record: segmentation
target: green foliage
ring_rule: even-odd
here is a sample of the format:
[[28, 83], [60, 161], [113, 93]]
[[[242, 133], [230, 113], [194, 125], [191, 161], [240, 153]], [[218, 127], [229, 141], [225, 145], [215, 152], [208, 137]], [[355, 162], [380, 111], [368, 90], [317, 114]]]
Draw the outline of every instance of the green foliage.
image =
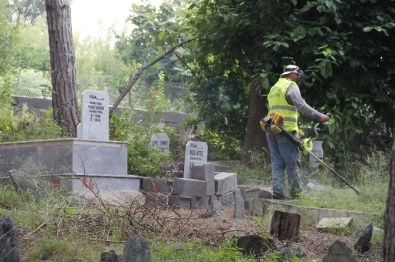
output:
[[153, 261], [172, 261], [193, 262], [197, 261], [206, 262], [225, 262], [229, 261], [248, 262], [252, 262], [256, 259], [252, 257], [245, 256], [237, 249], [232, 241], [229, 241], [220, 247], [216, 248], [211, 248], [199, 242], [193, 242], [183, 243], [184, 248], [178, 249], [177, 248], [177, 252], [174, 252], [176, 247], [172, 247], [165, 243], [164, 244], [160, 243], [156, 246], [152, 246], [152, 257]]
[[18, 29], [11, 22], [11, 11], [9, 8], [7, 0], [0, 0], [0, 44], [1, 42], [0, 51], [0, 103], [1, 107], [9, 103], [11, 99], [12, 87], [12, 81], [15, 74], [15, 66], [16, 62], [15, 55], [15, 46], [18, 40], [19, 34]]
[[[325, 109], [341, 118], [344, 124], [340, 121], [332, 136], [328, 138], [337, 147], [337, 152], [344, 152], [343, 156], [339, 155], [335, 156], [335, 162], [344, 162], [355, 158], [348, 152], [356, 152], [356, 146], [361, 144], [367, 136], [389, 135], [388, 129], [392, 126], [395, 103], [394, 78], [395, 70], [393, 66], [395, 57], [392, 45], [394, 41], [394, 23], [395, 11], [390, 0], [382, 1], [292, 1], [285, 3], [273, 0], [240, 2], [230, 1], [191, 1], [186, 18], [191, 28], [190, 32], [196, 39], [196, 50], [193, 54], [193, 59], [210, 83], [217, 77], [226, 77], [230, 75], [244, 86], [254, 83], [260, 88], [261, 94], [265, 94], [281, 72], [283, 65], [297, 63], [306, 73], [307, 77], [301, 89], [301, 93], [308, 103], [316, 108]], [[376, 121], [381, 122], [382, 129], [373, 128]], [[196, 93], [204, 89], [205, 85], [195, 87]], [[214, 93], [219, 87], [213, 86], [208, 93]], [[237, 114], [238, 119], [246, 118], [246, 114]], [[209, 128], [223, 124], [223, 121], [219, 121]], [[343, 132], [347, 132], [347, 138], [343, 137]], [[247, 105], [245, 99], [240, 105]], [[236, 87], [232, 85], [227, 91]]]
[[34, 24], [39, 16], [45, 12], [45, 2], [41, 0], [12, 0], [8, 2], [10, 3], [10, 5], [13, 10], [13, 14], [15, 17], [16, 22], [19, 24]]
[[207, 143], [209, 148], [209, 152], [208, 157], [209, 155], [210, 160], [232, 160], [240, 158], [241, 150], [241, 142], [230, 135], [226, 134], [220, 134], [216, 132], [212, 131], [208, 129], [203, 129], [200, 134], [203, 140]]
[[108, 93], [111, 101], [118, 97], [120, 91], [126, 86], [131, 69], [129, 66], [124, 65], [121, 59], [119, 58], [117, 53], [112, 46], [109, 40], [95, 39], [86, 39], [82, 41], [75, 35], [75, 49], [76, 63], [75, 63], [77, 74], [76, 84], [78, 93], [80, 94], [86, 89], [104, 91]]
[[386, 137], [390, 136], [391, 130], [377, 115], [372, 106], [365, 104], [362, 106], [359, 105], [359, 99], [353, 98], [347, 98], [347, 106], [341, 109], [337, 106], [331, 108], [331, 119], [327, 126], [327, 130], [323, 130], [320, 135], [320, 139], [324, 140], [327, 146], [326, 151], [328, 155], [331, 155], [332, 159], [337, 162], [337, 166], [344, 167], [356, 161], [361, 161], [369, 150], [369, 148], [382, 146], [387, 144], [391, 141]]
[[200, 117], [204, 120], [206, 127], [214, 132], [222, 134], [222, 136], [232, 136], [236, 140], [240, 140], [244, 139], [244, 132], [247, 118], [241, 117], [247, 115], [248, 109], [246, 102], [248, 99], [248, 89], [243, 87], [242, 83], [232, 76], [219, 78], [208, 83], [203, 86], [196, 86], [191, 88], [196, 94], [196, 99]]
[[21, 207], [27, 202], [31, 201], [32, 199], [30, 194], [17, 192], [10, 186], [10, 183], [7, 187], [7, 181], [3, 180], [2, 182], [2, 186], [0, 188], [0, 196], [1, 194], [0, 203], [0, 208], [3, 209], [11, 210], [13, 209], [17, 209]]
[[[150, 62], [169, 48], [174, 46], [185, 39], [182, 30], [186, 26], [180, 23], [179, 18], [180, 1], [173, 1], [170, 3], [164, 3], [157, 8], [149, 4], [142, 5], [132, 4], [132, 12], [126, 24], [131, 24], [133, 29], [130, 35], [126, 34], [120, 35], [116, 43], [116, 48], [121, 55], [125, 63], [137, 65], [139, 67]], [[153, 67], [146, 73], [145, 81], [148, 86], [158, 79], [158, 72], [163, 71], [167, 81], [170, 76], [172, 81], [179, 82], [183, 75], [191, 75], [183, 69], [182, 62], [176, 57], [170, 57], [163, 60]], [[180, 54], [183, 53], [182, 49], [176, 51]]]
[[[46, 21], [46, 15], [41, 15], [43, 16], [39, 16], [34, 24], [23, 24], [19, 26], [20, 35], [19, 40], [16, 44], [15, 48], [17, 52], [16, 57], [18, 65], [18, 68], [31, 70], [38, 72], [49, 72], [50, 70], [50, 58], [48, 32]], [[49, 74], [47, 73], [48, 76], [45, 78], [49, 79]]]
[[384, 212], [388, 189], [388, 183], [378, 183], [367, 187], [359, 187], [361, 194], [357, 195], [354, 191], [343, 188], [339, 188], [338, 184], [336, 188], [329, 186], [322, 190], [315, 192], [309, 192], [309, 194], [303, 194], [301, 198], [298, 202], [298, 205], [312, 207], [354, 211], [375, 214], [372, 222], [379, 226], [382, 226], [384, 222], [382, 215]]
[[51, 86], [50, 76], [48, 75], [48, 71], [38, 71], [31, 69], [27, 69], [23, 70], [21, 69], [15, 81], [15, 91], [12, 93], [15, 95], [31, 97], [38, 97], [51, 98], [52, 87]]
[[26, 105], [24, 105], [21, 110], [21, 111], [16, 114], [14, 114], [12, 109], [6, 107], [0, 114], [0, 142], [25, 141], [45, 139], [51, 139], [63, 137], [61, 129], [55, 122], [52, 118], [52, 109], [42, 110], [40, 115], [30, 111]]
[[164, 84], [164, 73], [160, 71], [159, 76], [159, 80], [158, 85], [151, 87], [148, 98], [144, 101], [145, 107], [145, 108], [149, 108], [148, 115], [148, 120], [149, 122], [153, 122], [159, 113], [160, 116], [163, 112], [165, 112], [168, 107], [168, 102], [165, 95]]
[[272, 184], [271, 183], [271, 167], [270, 163], [268, 159], [267, 153], [261, 153], [251, 152], [249, 157], [250, 161], [249, 163], [235, 165], [233, 169], [238, 175], [238, 183], [241, 184], [268, 185]]
[[69, 245], [65, 242], [54, 238], [50, 238], [50, 239], [43, 240], [38, 243], [36, 252], [35, 257], [38, 259], [43, 259], [45, 260], [53, 257], [57, 255], [65, 256], [69, 253], [70, 255], [71, 251], [69, 249]]
[[170, 156], [168, 153], [160, 152], [157, 148], [149, 146], [151, 135], [160, 131], [161, 129], [150, 124], [144, 125], [137, 124], [137, 117], [134, 110], [126, 110], [120, 115], [114, 114], [110, 120], [111, 140], [124, 141], [128, 142], [128, 171], [130, 174], [137, 175], [149, 176], [153, 177], [162, 175], [163, 166], [169, 164], [170, 160]]
[[382, 151], [372, 151], [368, 154], [363, 162], [355, 163], [355, 166], [359, 166], [359, 172], [355, 176], [358, 183], [366, 187], [370, 186], [372, 183], [385, 184], [388, 182], [388, 176], [390, 168], [390, 162], [388, 154]]

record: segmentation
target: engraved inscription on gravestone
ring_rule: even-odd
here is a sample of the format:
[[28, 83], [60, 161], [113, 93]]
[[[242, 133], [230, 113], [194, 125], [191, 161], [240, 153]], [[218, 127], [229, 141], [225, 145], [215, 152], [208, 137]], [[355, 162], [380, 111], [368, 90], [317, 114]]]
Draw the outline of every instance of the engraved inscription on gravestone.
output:
[[151, 137], [151, 146], [159, 148], [161, 151], [162, 152], [168, 152], [169, 150], [169, 143], [170, 141], [168, 135], [165, 133], [156, 133], [158, 134], [153, 134]]
[[189, 141], [186, 146], [185, 156], [184, 169], [184, 178], [192, 178], [191, 169], [194, 164], [207, 164], [208, 147], [206, 143], [204, 142]]
[[87, 90], [82, 93], [82, 113], [81, 138], [84, 139], [90, 140], [109, 141], [109, 100], [108, 96], [105, 92], [97, 91]]

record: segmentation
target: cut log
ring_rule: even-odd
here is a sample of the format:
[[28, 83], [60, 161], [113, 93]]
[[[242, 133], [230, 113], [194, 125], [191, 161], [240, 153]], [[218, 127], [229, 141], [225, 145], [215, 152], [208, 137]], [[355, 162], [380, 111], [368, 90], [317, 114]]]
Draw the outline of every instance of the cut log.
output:
[[299, 237], [299, 233], [300, 219], [301, 218], [300, 214], [289, 213], [276, 210], [275, 210], [272, 218], [270, 230], [270, 234], [275, 237], [282, 240], [288, 240], [297, 241]]

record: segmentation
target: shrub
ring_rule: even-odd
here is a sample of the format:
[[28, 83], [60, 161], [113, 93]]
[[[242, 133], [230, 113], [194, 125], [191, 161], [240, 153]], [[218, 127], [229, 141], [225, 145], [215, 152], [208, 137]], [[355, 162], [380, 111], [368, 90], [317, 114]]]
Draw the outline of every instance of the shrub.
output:
[[144, 125], [140, 125], [136, 121], [134, 110], [127, 110], [120, 115], [114, 114], [110, 121], [110, 135], [112, 140], [125, 141], [128, 143], [128, 171], [130, 174], [155, 177], [162, 174], [163, 168], [170, 163], [171, 155], [167, 152], [160, 152], [160, 150], [154, 147], [149, 146], [151, 135], [160, 132], [164, 132], [163, 128], [158, 127], [151, 124]]
[[15, 114], [11, 108], [5, 108], [0, 114], [0, 142], [24, 141], [44, 139], [50, 139], [64, 137], [61, 129], [52, 118], [52, 108], [42, 110], [40, 114], [35, 114], [24, 104], [21, 110]]
[[208, 129], [203, 129], [200, 134], [202, 138], [207, 144], [209, 148], [209, 154], [208, 156], [210, 160], [232, 160], [239, 159], [242, 150], [240, 141], [229, 135], [219, 133]]

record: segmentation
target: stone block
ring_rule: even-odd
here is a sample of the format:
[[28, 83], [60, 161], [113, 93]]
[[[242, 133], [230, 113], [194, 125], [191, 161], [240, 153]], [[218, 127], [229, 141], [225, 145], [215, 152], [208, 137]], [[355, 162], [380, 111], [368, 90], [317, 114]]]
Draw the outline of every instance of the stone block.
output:
[[259, 193], [258, 198], [267, 199], [272, 199], [273, 197], [273, 195], [271, 191], [265, 190], [261, 190]]
[[217, 200], [215, 196], [212, 196], [210, 200], [210, 205], [208, 209], [208, 213], [213, 216], [225, 217], [225, 210], [223, 206], [219, 200]]
[[215, 174], [214, 165], [212, 164], [206, 164], [196, 163], [192, 165], [192, 169], [191, 171], [192, 175], [192, 179], [202, 180], [207, 182], [207, 189], [206, 193], [208, 197], [215, 194], [215, 178], [214, 180]]
[[237, 189], [237, 174], [235, 173], [220, 173], [216, 175], [215, 176], [215, 183], [216, 195], [222, 195], [228, 192], [229, 192], [233, 191]]
[[266, 212], [267, 206], [267, 202], [263, 199], [255, 198], [254, 197], [250, 203], [250, 209], [251, 215], [256, 216], [263, 216]]
[[169, 206], [178, 208], [191, 209], [193, 198], [189, 196], [173, 195], [169, 195]]
[[235, 203], [235, 196], [233, 191], [229, 192], [228, 192], [222, 195], [218, 196], [218, 200], [219, 200], [221, 204], [225, 206], [232, 205]]
[[0, 171], [6, 173], [12, 169], [21, 169], [26, 165], [35, 166], [42, 171], [47, 171], [53, 174], [69, 173], [100, 174], [127, 175], [127, 143], [123, 142], [103, 141], [93, 141], [74, 139], [54, 139], [52, 140], [43, 140], [3, 143], [0, 144]]
[[209, 207], [210, 197], [208, 196], [204, 196], [206, 197], [193, 197], [191, 203], [191, 208], [196, 209], [208, 209]]
[[0, 242], [0, 261], [8, 261], [13, 262], [20, 261], [21, 257], [20, 254], [20, 250], [18, 236], [17, 231], [12, 220], [8, 215], [4, 217], [0, 217], [0, 237], [1, 235]]
[[247, 188], [249, 189], [240, 190], [244, 200], [248, 200], [252, 198], [259, 198], [259, 195], [261, 191], [261, 189], [257, 188]]
[[160, 204], [165, 206], [166, 205], [168, 204], [168, 199], [169, 195], [161, 193], [153, 193], [149, 192], [145, 194], [145, 205], [156, 205]]
[[239, 189], [236, 189], [234, 192], [235, 203], [234, 208], [234, 218], [238, 219], [242, 219], [244, 216], [244, 203], [243, 198]]
[[173, 182], [174, 189], [173, 194], [178, 195], [189, 196], [198, 197], [202, 197], [206, 196], [207, 181], [203, 181], [194, 179], [182, 178], [175, 178]]
[[325, 218], [325, 217], [321, 219], [317, 225], [316, 228], [319, 229], [324, 230], [322, 229], [337, 228], [335, 229], [345, 228], [351, 225], [353, 219], [351, 218], [353, 217], [343, 217], [329, 218]]
[[141, 190], [146, 191], [144, 192], [159, 193], [171, 193], [172, 189], [172, 182], [164, 179], [153, 178], [143, 177], [141, 180]]
[[140, 177], [136, 176], [128, 175], [113, 175], [91, 174], [86, 175], [82, 174], [63, 174], [56, 176], [60, 178], [60, 185], [57, 186], [64, 190], [71, 190], [78, 193], [89, 192], [121, 190], [133, 190], [138, 191], [140, 187]]

